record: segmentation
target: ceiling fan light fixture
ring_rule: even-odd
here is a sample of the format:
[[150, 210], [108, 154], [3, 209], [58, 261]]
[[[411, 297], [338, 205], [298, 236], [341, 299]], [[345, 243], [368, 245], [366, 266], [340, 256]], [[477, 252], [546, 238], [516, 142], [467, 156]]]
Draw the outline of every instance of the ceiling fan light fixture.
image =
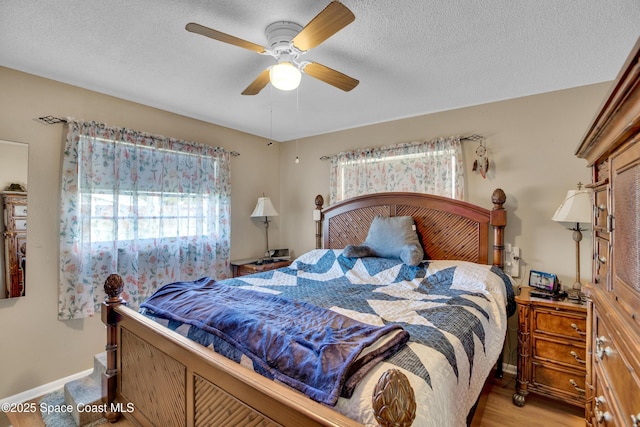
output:
[[270, 83], [279, 90], [290, 91], [296, 89], [299, 85], [303, 72], [311, 77], [333, 86], [346, 92], [351, 90], [359, 84], [358, 80], [316, 62], [309, 62], [299, 63], [298, 58], [320, 44], [355, 20], [355, 15], [339, 0], [333, 0], [304, 27], [292, 21], [278, 21], [270, 23], [264, 31], [268, 42], [266, 47], [248, 41], [196, 23], [188, 23], [185, 27], [187, 31], [264, 55], [272, 56], [280, 63], [276, 66], [266, 68], [242, 91], [242, 95], [256, 95]]
[[289, 62], [281, 62], [271, 68], [269, 74], [271, 84], [276, 88], [285, 91], [295, 90], [299, 85], [301, 80], [301, 73], [296, 66]]

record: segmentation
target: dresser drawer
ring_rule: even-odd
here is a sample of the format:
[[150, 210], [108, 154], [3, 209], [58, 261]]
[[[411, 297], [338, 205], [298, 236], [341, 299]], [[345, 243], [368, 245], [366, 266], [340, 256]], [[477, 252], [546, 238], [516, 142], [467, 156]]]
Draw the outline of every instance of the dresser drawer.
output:
[[532, 387], [545, 389], [557, 396], [563, 395], [565, 399], [573, 401], [574, 403], [583, 404], [585, 400], [585, 388], [586, 380], [584, 370], [573, 370], [565, 368], [561, 368], [553, 364], [533, 362], [532, 367]]
[[638, 370], [633, 367], [626, 358], [625, 355], [628, 350], [622, 347], [603, 319], [595, 309], [594, 311], [595, 318], [594, 331], [594, 368], [596, 376], [601, 375], [597, 382], [605, 381], [611, 393], [611, 401], [615, 402], [621, 413], [624, 424], [631, 423], [631, 417], [640, 414], [640, 379], [638, 375]]
[[593, 401], [594, 399], [593, 405], [590, 405], [589, 418], [593, 420], [593, 425], [600, 427], [623, 425], [625, 424], [621, 422], [621, 416], [609, 389], [603, 386], [602, 381], [597, 381], [598, 377], [602, 376], [602, 372], [598, 369], [595, 369], [595, 380], [593, 386], [594, 390]]
[[594, 201], [595, 203], [593, 207], [594, 211], [594, 222], [593, 226], [596, 231], [601, 232], [607, 232], [607, 223], [608, 209], [607, 200], [608, 186], [597, 187], [594, 191]]
[[534, 333], [560, 337], [586, 342], [586, 314], [567, 311], [559, 308], [555, 309], [544, 307], [535, 307], [533, 313], [533, 329]]
[[534, 360], [547, 361], [553, 362], [578, 369], [584, 370], [586, 366], [586, 349], [584, 344], [580, 345], [579, 341], [561, 341], [551, 340], [544, 337], [533, 336], [533, 354]]
[[27, 205], [15, 205], [14, 207], [13, 216], [16, 217], [27, 217]]

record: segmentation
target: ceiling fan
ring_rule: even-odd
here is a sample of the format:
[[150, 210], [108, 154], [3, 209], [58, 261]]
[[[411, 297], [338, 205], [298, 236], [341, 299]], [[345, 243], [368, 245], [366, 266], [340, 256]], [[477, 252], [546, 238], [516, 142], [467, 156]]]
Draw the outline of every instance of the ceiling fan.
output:
[[300, 81], [302, 72], [335, 87], [345, 91], [350, 91], [358, 85], [359, 81], [340, 72], [315, 62], [300, 61], [299, 57], [305, 54], [309, 50], [317, 46], [355, 20], [354, 14], [345, 6], [338, 1], [333, 1], [307, 24], [304, 28], [297, 23], [286, 21], [275, 22], [266, 27], [266, 32], [268, 48], [195, 23], [186, 24], [186, 30], [226, 43], [256, 52], [260, 54], [273, 56], [279, 63], [266, 69], [243, 91], [241, 95], [256, 95], [270, 82], [277, 88], [284, 90], [296, 89]]

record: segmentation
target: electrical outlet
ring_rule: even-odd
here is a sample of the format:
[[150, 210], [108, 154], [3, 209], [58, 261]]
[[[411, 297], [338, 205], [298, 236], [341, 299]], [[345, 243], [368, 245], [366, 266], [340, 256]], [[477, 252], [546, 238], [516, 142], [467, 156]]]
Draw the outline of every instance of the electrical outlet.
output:
[[520, 259], [520, 248], [513, 246], [510, 244], [505, 244], [505, 252], [504, 271], [510, 276], [515, 278], [519, 277], [520, 271], [519, 261]]
[[512, 248], [511, 255], [512, 260], [511, 271], [511, 276], [515, 278], [519, 277], [520, 273], [520, 248], [515, 246]]

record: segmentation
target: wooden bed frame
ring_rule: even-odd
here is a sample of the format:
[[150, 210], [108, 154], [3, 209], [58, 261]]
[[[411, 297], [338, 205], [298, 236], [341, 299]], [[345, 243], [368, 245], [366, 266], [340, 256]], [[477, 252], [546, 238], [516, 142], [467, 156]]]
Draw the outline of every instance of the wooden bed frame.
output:
[[[129, 308], [120, 296], [123, 286], [121, 277], [113, 273], [104, 284], [107, 298], [102, 307], [102, 320], [107, 326], [107, 370], [103, 376], [103, 399], [107, 406], [106, 418], [114, 423], [122, 414], [140, 425], [159, 426], [302, 426], [361, 426], [357, 422], [283, 385], [268, 379], [162, 326]], [[370, 223], [376, 215], [389, 216], [409, 215], [413, 217], [426, 254], [432, 259], [447, 259], [489, 263], [489, 226], [493, 228], [493, 265], [502, 267], [506, 213], [503, 205], [506, 198], [502, 190], [498, 189], [492, 195], [493, 209], [489, 210], [464, 202], [431, 195], [412, 193], [387, 193], [353, 198], [322, 210], [323, 198], [317, 195], [315, 202], [318, 211], [316, 237], [318, 247], [324, 232], [324, 248], [341, 248], [350, 243], [361, 244], [366, 237]], [[372, 397], [374, 411], [381, 426], [409, 426], [415, 415], [415, 400], [407, 379], [400, 371], [391, 369], [381, 377]]]

